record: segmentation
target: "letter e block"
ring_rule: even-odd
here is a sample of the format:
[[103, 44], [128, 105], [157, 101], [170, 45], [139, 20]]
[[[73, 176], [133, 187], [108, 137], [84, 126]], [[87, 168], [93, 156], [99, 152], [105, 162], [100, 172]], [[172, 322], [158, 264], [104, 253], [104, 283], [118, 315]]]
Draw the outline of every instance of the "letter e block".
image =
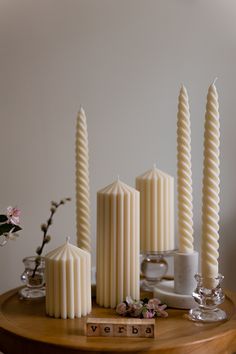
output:
[[100, 335], [103, 336], [112, 337], [113, 335], [113, 324], [100, 324]]

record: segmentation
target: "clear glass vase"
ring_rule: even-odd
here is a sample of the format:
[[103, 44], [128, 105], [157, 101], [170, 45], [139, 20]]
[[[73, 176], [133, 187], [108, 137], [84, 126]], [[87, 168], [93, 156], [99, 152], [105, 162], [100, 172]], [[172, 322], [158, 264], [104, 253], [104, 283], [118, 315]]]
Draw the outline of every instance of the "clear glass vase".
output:
[[168, 263], [165, 258], [173, 256], [174, 252], [175, 251], [165, 251], [161, 252], [147, 252], [142, 254], [141, 269], [141, 274], [142, 272], [143, 279], [141, 283], [141, 289], [147, 291], [153, 291], [155, 287], [161, 280], [166, 274], [168, 270]]
[[27, 257], [23, 259], [23, 264], [24, 262], [25, 269], [21, 276], [21, 280], [26, 286], [19, 291], [20, 296], [24, 299], [39, 299], [45, 297], [45, 261], [44, 257], [34, 256], [30, 256], [32, 257]]

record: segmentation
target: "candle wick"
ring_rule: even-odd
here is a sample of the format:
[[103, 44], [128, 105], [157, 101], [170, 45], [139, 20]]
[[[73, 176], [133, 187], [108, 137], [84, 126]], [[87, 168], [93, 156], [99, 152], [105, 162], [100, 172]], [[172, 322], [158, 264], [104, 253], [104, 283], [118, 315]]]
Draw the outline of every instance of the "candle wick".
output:
[[66, 243], [68, 244], [70, 240], [70, 237], [66, 237]]
[[215, 84], [218, 79], [218, 77], [216, 77], [213, 82], [212, 85], [216, 85]]

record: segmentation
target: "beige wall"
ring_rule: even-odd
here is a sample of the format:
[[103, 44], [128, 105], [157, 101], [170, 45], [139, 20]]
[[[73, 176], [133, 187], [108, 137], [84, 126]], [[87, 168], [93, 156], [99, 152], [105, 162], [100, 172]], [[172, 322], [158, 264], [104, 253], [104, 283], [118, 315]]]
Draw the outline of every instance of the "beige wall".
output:
[[22, 258], [33, 254], [41, 239], [40, 223], [47, 219], [50, 199], [58, 200], [64, 196], [73, 196], [73, 202], [59, 210], [51, 232], [53, 240], [47, 249], [51, 249], [63, 242], [67, 235], [75, 242], [75, 171], [74, 150], [76, 114], [81, 102], [87, 113], [90, 147], [91, 192], [94, 250], [95, 246], [96, 191], [112, 181], [119, 174], [124, 181], [133, 185], [135, 176], [150, 168], [155, 161], [160, 169], [176, 176], [176, 112], [178, 91], [181, 83], [185, 84], [189, 93], [191, 106], [194, 195], [194, 215], [196, 247], [199, 247], [201, 216], [201, 194], [203, 122], [207, 87], [216, 76], [220, 77], [217, 83], [220, 100], [221, 124], [221, 199], [220, 271], [226, 276], [225, 285], [236, 290], [235, 226], [236, 194], [235, 180], [236, 128], [235, 100], [236, 32], [236, 2], [232, 0], [221, 1], [217, 0], [152, 0], [68, 0], [0, 0], [0, 198], [1, 212], [6, 206], [17, 204], [22, 210], [22, 221], [24, 228], [20, 239], [0, 249], [0, 292], [20, 284], [19, 277], [23, 269]]

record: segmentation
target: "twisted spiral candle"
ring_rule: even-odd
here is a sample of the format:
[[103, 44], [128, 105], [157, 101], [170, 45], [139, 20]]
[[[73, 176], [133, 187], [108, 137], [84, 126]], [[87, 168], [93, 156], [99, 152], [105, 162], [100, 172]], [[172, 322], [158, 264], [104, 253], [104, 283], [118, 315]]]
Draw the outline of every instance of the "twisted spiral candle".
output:
[[178, 222], [179, 244], [179, 251], [182, 253], [193, 253], [193, 227], [192, 184], [191, 159], [191, 139], [190, 118], [188, 96], [186, 88], [182, 86], [180, 91], [179, 98], [177, 121], [177, 164], [178, 186]]
[[86, 117], [83, 108], [81, 108], [78, 114], [77, 122], [76, 139], [76, 208], [77, 230], [77, 243], [80, 248], [90, 252], [91, 250], [90, 225], [90, 211], [89, 188], [89, 169], [88, 160], [89, 162], [88, 153], [88, 138]]
[[203, 195], [202, 200], [203, 204], [202, 209], [202, 245], [201, 243], [202, 258], [201, 265], [203, 278], [207, 278], [204, 284], [206, 287], [210, 287], [214, 286], [214, 281], [211, 279], [207, 279], [210, 277], [214, 277], [218, 275], [218, 250], [219, 246], [218, 242], [219, 236], [219, 194], [220, 190], [219, 185], [220, 181], [219, 176], [220, 172], [219, 165], [219, 155], [220, 133], [218, 94], [214, 83], [209, 88], [207, 97], [207, 101], [205, 119], [204, 150], [203, 190]]

